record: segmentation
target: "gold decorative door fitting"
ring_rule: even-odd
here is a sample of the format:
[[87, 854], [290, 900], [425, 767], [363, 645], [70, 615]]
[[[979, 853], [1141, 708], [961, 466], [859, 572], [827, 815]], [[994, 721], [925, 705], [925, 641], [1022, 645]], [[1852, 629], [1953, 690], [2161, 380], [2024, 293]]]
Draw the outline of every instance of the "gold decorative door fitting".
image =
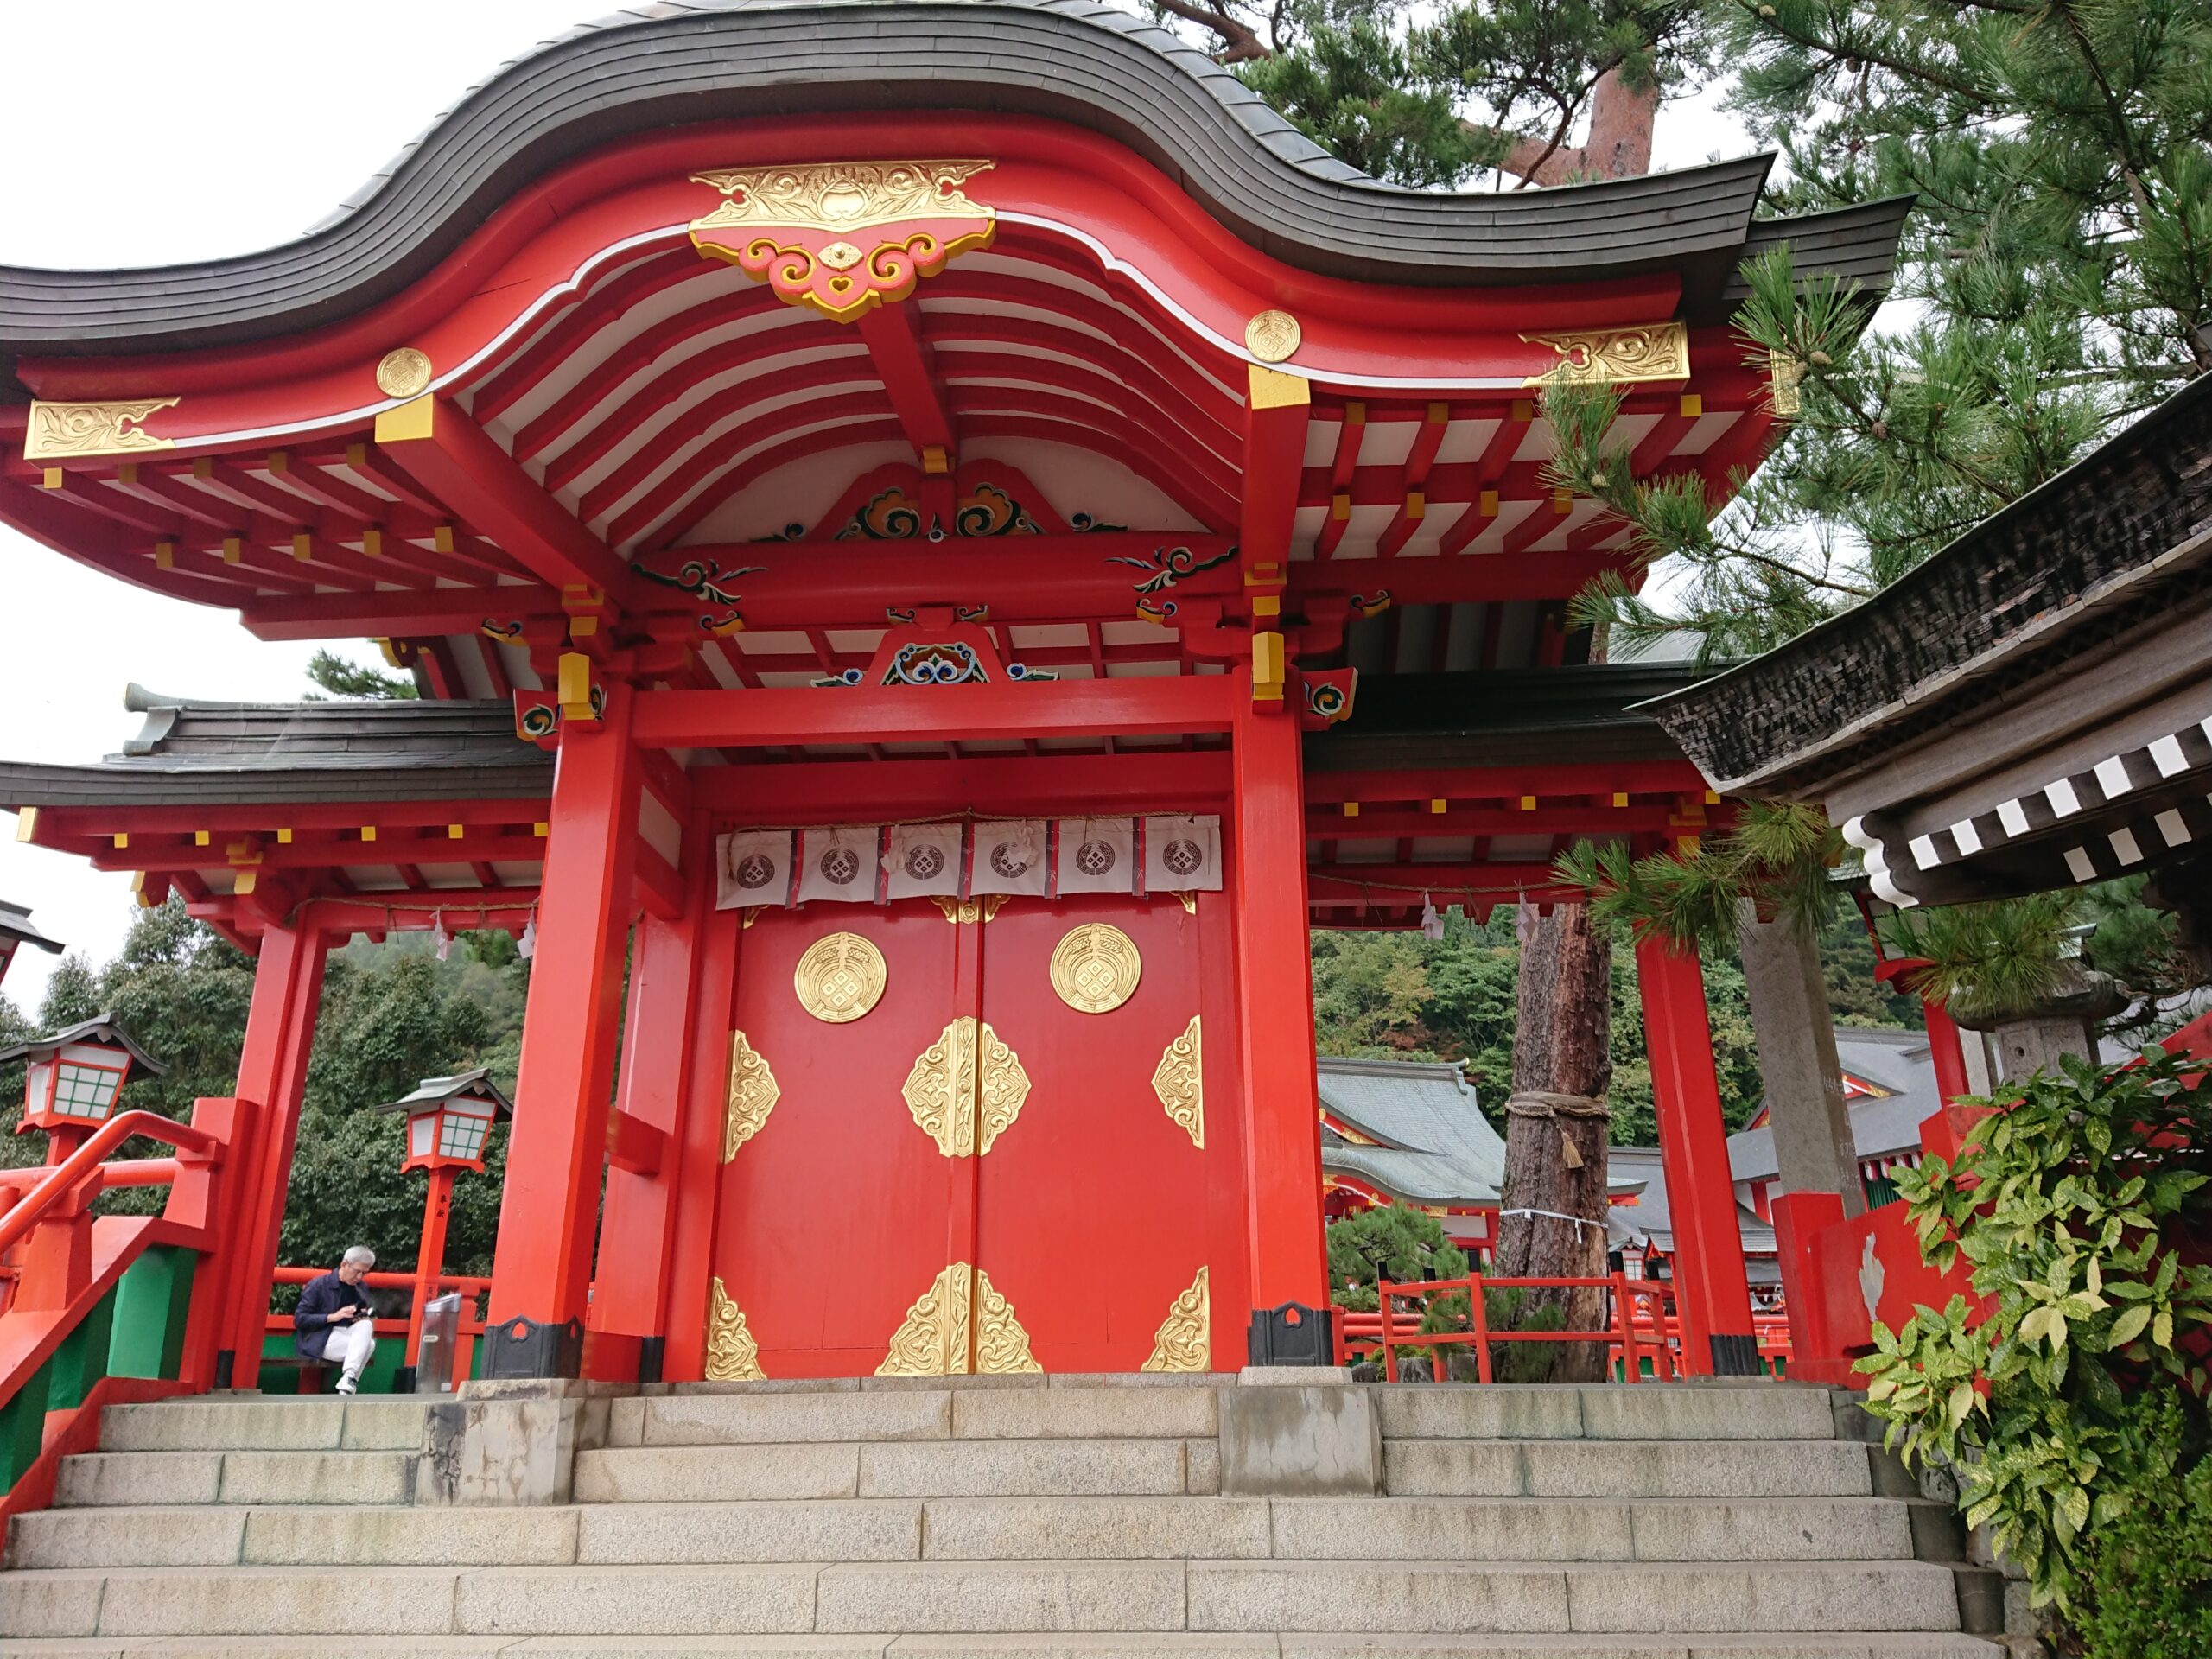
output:
[[1017, 1056], [989, 1025], [964, 1014], [948, 1024], [940, 1038], [917, 1058], [901, 1093], [915, 1122], [948, 1158], [987, 1155], [995, 1140], [1019, 1116], [1032, 1085]]
[[986, 1272], [962, 1261], [947, 1266], [911, 1306], [876, 1373], [880, 1376], [933, 1376], [1037, 1373], [1042, 1369], [1031, 1355], [1028, 1337], [1007, 1299], [992, 1286]]
[[732, 1048], [723, 1141], [720, 1161], [728, 1165], [745, 1142], [764, 1128], [781, 1093], [767, 1061], [752, 1048], [744, 1031], [732, 1033]]

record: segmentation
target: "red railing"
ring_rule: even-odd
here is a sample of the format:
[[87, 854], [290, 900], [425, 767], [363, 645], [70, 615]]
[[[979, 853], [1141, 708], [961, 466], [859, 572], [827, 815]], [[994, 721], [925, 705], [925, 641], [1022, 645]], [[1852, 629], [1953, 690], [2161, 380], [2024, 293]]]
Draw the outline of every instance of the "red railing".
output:
[[[60, 1458], [90, 1447], [103, 1404], [204, 1390], [213, 1369], [218, 1286], [198, 1294], [219, 1250], [218, 1182], [226, 1151], [236, 1141], [247, 1104], [232, 1097], [196, 1101], [189, 1124], [143, 1110], [124, 1112], [100, 1125], [74, 1146], [50, 1143], [65, 1154], [55, 1165], [0, 1173], [0, 1192], [13, 1198], [0, 1216], [0, 1253], [12, 1282], [0, 1324], [0, 1518], [48, 1503]], [[168, 1185], [168, 1200], [161, 1215], [94, 1217], [92, 1202], [107, 1187]], [[176, 1150], [171, 1157], [104, 1163], [105, 1157], [137, 1135], [165, 1142]]]
[[[1491, 1342], [1606, 1342], [1610, 1363], [1628, 1382], [1642, 1380], [1643, 1360], [1651, 1359], [1654, 1377], [1663, 1379], [1681, 1375], [1679, 1323], [1668, 1305], [1673, 1288], [1663, 1281], [1633, 1280], [1617, 1273], [1601, 1277], [1491, 1277], [1474, 1274], [1458, 1279], [1378, 1284], [1378, 1308], [1373, 1312], [1337, 1311], [1339, 1360], [1348, 1360], [1355, 1351], [1382, 1353], [1387, 1380], [1397, 1382], [1399, 1350], [1428, 1351], [1436, 1372], [1441, 1372], [1444, 1348], [1463, 1345], [1474, 1347], [1479, 1382], [1493, 1382]], [[1608, 1322], [1596, 1330], [1492, 1330], [1484, 1294], [1486, 1289], [1594, 1288], [1607, 1292]], [[1397, 1305], [1464, 1292], [1471, 1307], [1470, 1329], [1425, 1332], [1418, 1327], [1421, 1315]]]
[[[481, 1302], [493, 1283], [487, 1276], [441, 1275], [433, 1282], [428, 1297], [416, 1295], [407, 1317], [405, 1355], [411, 1363], [417, 1353], [424, 1301], [449, 1291], [463, 1296], [453, 1374], [456, 1382], [469, 1376], [474, 1344], [486, 1328]], [[416, 1293], [422, 1288], [413, 1272], [371, 1272], [364, 1275], [363, 1282], [372, 1289], [398, 1289]], [[327, 1270], [321, 1268], [279, 1266], [274, 1270], [275, 1285], [304, 1285]], [[265, 1332], [289, 1336], [295, 1330], [291, 1313], [272, 1311], [267, 1315]]]

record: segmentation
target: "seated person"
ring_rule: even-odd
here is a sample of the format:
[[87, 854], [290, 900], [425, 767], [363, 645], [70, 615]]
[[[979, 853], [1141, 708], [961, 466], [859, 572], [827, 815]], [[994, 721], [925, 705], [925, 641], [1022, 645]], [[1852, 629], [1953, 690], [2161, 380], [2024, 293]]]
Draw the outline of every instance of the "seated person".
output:
[[309, 1281], [303, 1288], [294, 1316], [297, 1355], [303, 1359], [341, 1367], [336, 1391], [346, 1395], [356, 1393], [359, 1378], [375, 1350], [371, 1305], [361, 1281], [375, 1264], [374, 1252], [359, 1244], [346, 1249], [338, 1268]]

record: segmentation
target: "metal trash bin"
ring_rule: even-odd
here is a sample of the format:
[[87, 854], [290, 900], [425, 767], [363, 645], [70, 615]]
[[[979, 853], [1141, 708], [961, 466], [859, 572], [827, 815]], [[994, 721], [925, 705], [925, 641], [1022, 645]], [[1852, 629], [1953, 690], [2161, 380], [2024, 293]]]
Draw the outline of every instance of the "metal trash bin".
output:
[[457, 1350], [462, 1296], [458, 1293], [450, 1293], [428, 1300], [423, 1308], [414, 1389], [416, 1395], [452, 1394], [457, 1382], [453, 1374]]

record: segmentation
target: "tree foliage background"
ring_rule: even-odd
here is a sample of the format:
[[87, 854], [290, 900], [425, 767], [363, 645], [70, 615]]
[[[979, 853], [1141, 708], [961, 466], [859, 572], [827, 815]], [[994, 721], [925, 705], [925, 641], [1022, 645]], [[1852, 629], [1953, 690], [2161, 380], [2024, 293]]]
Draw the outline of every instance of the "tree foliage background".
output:
[[[1317, 1038], [1321, 1053], [1344, 1057], [1464, 1060], [1481, 1099], [1499, 1105], [1510, 1089], [1519, 953], [1513, 910], [1501, 906], [1486, 923], [1472, 923], [1458, 909], [1446, 913], [1444, 938], [1433, 944], [1417, 933], [1324, 931], [1313, 935]], [[1624, 936], [1613, 945], [1611, 1141], [1621, 1145], [1656, 1145], [1656, 1125], [1632, 947]], [[1707, 952], [1703, 963], [1724, 1114], [1732, 1132], [1749, 1120], [1763, 1094], [1742, 969], [1732, 955]], [[1917, 1000], [1893, 995], [1873, 979], [1874, 950], [1855, 912], [1845, 912], [1823, 931], [1821, 944], [1832, 1007], [1840, 1024], [1910, 1029], [1923, 1024]]]
[[[368, 1243], [387, 1267], [411, 1267], [418, 1244], [426, 1177], [401, 1173], [404, 1118], [364, 1109], [407, 1094], [421, 1078], [486, 1065], [505, 1090], [513, 1085], [528, 969], [505, 933], [459, 934], [448, 960], [438, 962], [426, 934], [398, 934], [381, 946], [358, 938], [330, 958], [310, 1064], [281, 1248], [285, 1263], [327, 1266], [351, 1243]], [[108, 1011], [168, 1071], [127, 1084], [123, 1106], [186, 1119], [196, 1097], [232, 1094], [252, 990], [253, 962], [171, 901], [138, 914], [117, 959], [99, 969], [73, 953], [59, 964], [35, 1021], [0, 997], [0, 1046]], [[505, 1135], [496, 1131], [484, 1174], [461, 1174], [455, 1185], [445, 1266], [451, 1273], [488, 1274], [496, 1229]], [[0, 1161], [14, 1166], [43, 1161], [44, 1136], [13, 1135], [22, 1112], [22, 1066], [0, 1067]], [[167, 1189], [126, 1189], [102, 1197], [104, 1210], [157, 1209]], [[124, 1156], [156, 1155], [149, 1143], [133, 1143]]]

